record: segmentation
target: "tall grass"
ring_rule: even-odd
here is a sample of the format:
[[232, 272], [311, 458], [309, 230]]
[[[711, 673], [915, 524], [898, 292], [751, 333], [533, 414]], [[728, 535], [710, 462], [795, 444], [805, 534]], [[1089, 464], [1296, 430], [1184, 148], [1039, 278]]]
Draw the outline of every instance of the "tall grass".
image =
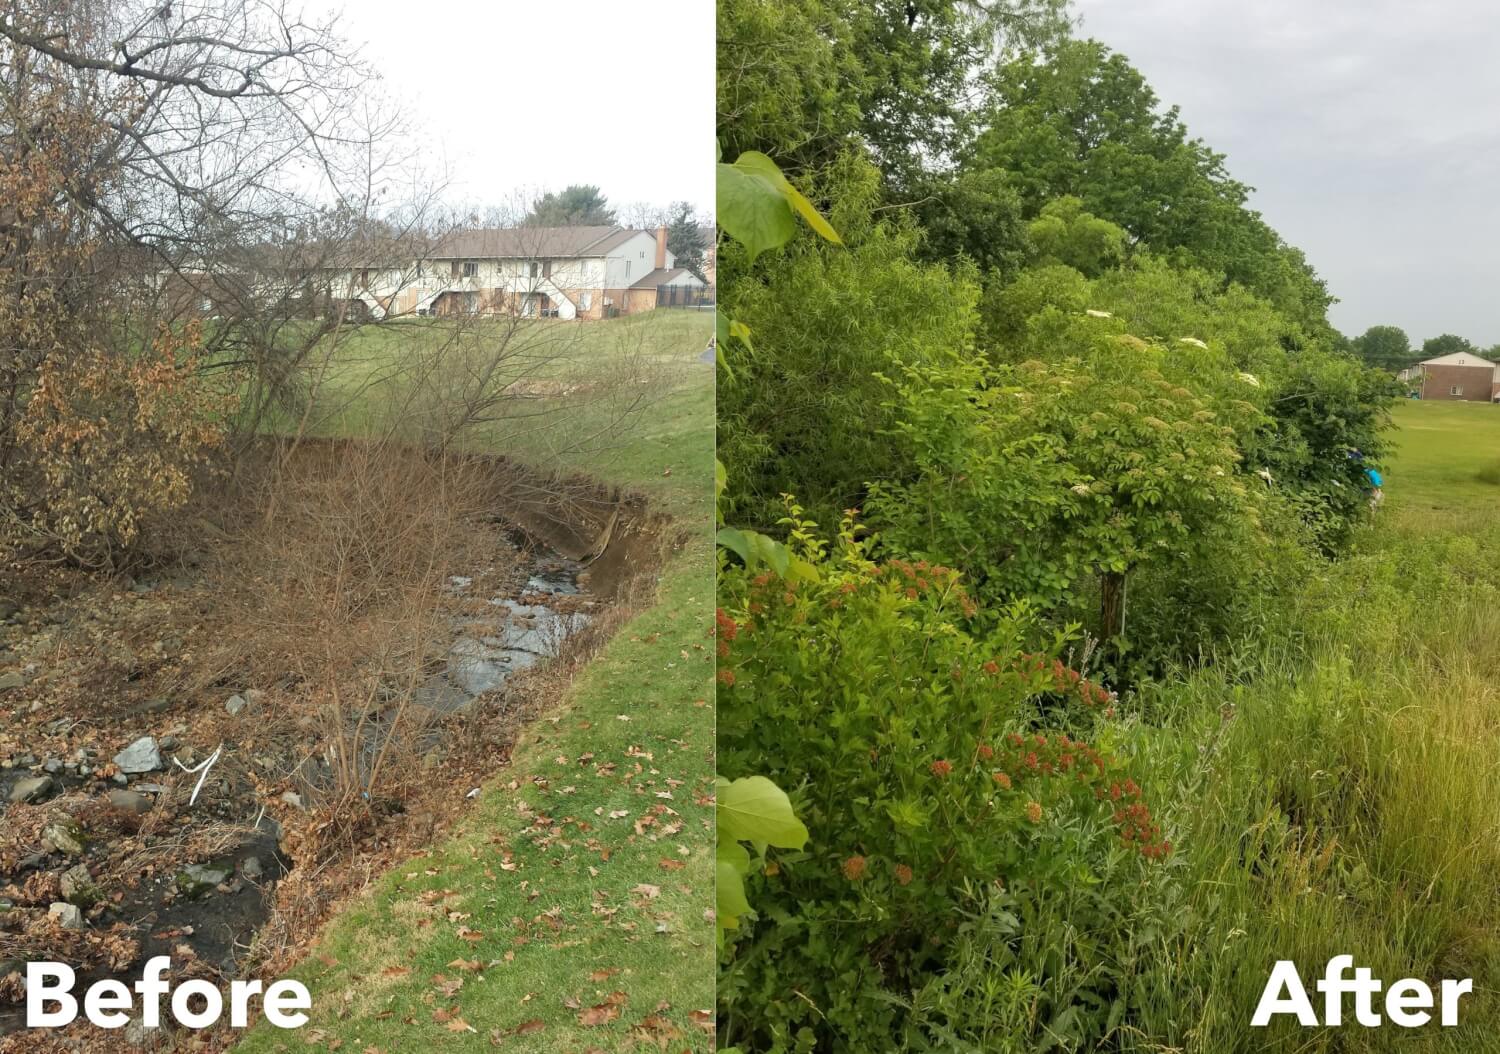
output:
[[[1199, 670], [1152, 690], [1151, 713], [1172, 715], [1162, 727], [1138, 726], [1130, 736], [1162, 799], [1177, 803], [1167, 820], [1181, 849], [1174, 863], [1186, 893], [1181, 926], [1135, 962], [1132, 1025], [1118, 1038], [1126, 1049], [1207, 1051], [1276, 1050], [1491, 1049], [1500, 1019], [1500, 928], [1495, 921], [1500, 885], [1500, 570], [1489, 556], [1500, 548], [1500, 529], [1455, 529], [1420, 541], [1393, 526], [1371, 535], [1360, 552], [1310, 584], [1300, 617], [1304, 635], [1256, 658], [1247, 677], [1244, 663]], [[1462, 1002], [1458, 1028], [1307, 1030], [1284, 1018], [1267, 1030], [1250, 1030], [1250, 1017], [1275, 960], [1295, 959], [1309, 988], [1330, 957], [1347, 952], [1388, 984], [1400, 978], [1474, 978], [1475, 994]]]

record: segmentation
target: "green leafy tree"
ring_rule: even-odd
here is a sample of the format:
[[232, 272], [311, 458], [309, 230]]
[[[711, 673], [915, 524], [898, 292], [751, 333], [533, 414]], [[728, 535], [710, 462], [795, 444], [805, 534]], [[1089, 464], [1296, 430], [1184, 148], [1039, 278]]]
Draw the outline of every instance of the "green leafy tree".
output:
[[918, 195], [918, 216], [925, 233], [920, 252], [927, 260], [950, 262], [965, 256], [985, 274], [1002, 280], [1010, 278], [1024, 265], [1030, 247], [1022, 199], [1003, 170], [993, 169], [928, 175]]
[[1399, 370], [1411, 365], [1418, 360], [1407, 334], [1399, 327], [1388, 325], [1378, 325], [1371, 327], [1352, 342], [1352, 350], [1367, 366], [1389, 370]]
[[1069, 194], [1080, 198], [1084, 209], [1125, 229], [1132, 241], [1252, 288], [1305, 327], [1324, 326], [1329, 295], [1300, 252], [1289, 246], [1247, 205], [1250, 188], [1229, 176], [1224, 157], [1189, 135], [1175, 107], [1164, 107], [1152, 89], [1127, 60], [1096, 41], [1070, 41], [1045, 55], [1028, 55], [1001, 66], [993, 75], [993, 102], [975, 142], [962, 152], [963, 167], [1004, 168], [1034, 217], [1052, 200]]
[[917, 173], [928, 158], [947, 153], [965, 134], [976, 77], [1002, 47], [1037, 46], [1059, 39], [1067, 25], [1063, 0], [806, 0], [722, 0], [717, 7], [717, 89], [719, 134], [726, 153], [735, 156], [747, 150], [766, 152], [792, 172], [824, 166], [855, 142], [867, 145], [897, 183]]
[[[1235, 439], [1246, 473], [1270, 472], [1277, 493], [1293, 502], [1323, 549], [1338, 550], [1364, 515], [1368, 486], [1363, 469], [1380, 464], [1386, 450], [1387, 407], [1395, 385], [1389, 372], [1370, 369], [1359, 360], [1308, 335], [1270, 303], [1241, 286], [1223, 287], [1212, 274], [1139, 252], [1125, 265], [1089, 281], [1072, 268], [1053, 266], [1030, 269], [985, 301], [986, 346], [993, 361], [1063, 361], [1087, 347], [1101, 326], [1169, 348], [1160, 366], [1168, 377], [1223, 405], [1246, 402], [1263, 413], [1254, 429], [1241, 430]], [[1361, 450], [1362, 461], [1349, 458], [1352, 449]], [[1089, 311], [1102, 312], [1108, 319], [1091, 317]]]
[[953, 366], [908, 368], [896, 388], [902, 414], [897, 428], [917, 469], [912, 482], [877, 484], [867, 506], [874, 526], [900, 550], [966, 568], [983, 596], [1001, 603], [1028, 598], [1056, 611], [1097, 579], [1102, 583], [1098, 630], [1107, 639], [1120, 634], [1125, 577], [1143, 561], [1169, 558], [1225, 542], [1235, 524], [1254, 524], [1259, 514], [1255, 495], [1239, 472], [1236, 432], [1254, 427], [1261, 413], [1249, 402], [1221, 404], [1170, 377], [1172, 349], [1100, 329], [1086, 358], [993, 367], [980, 358]]
[[1452, 354], [1464, 353], [1479, 356], [1479, 349], [1468, 339], [1454, 334], [1447, 333], [1425, 340], [1420, 351], [1422, 361]]
[[1065, 264], [1028, 267], [1007, 284], [992, 281], [986, 288], [981, 308], [983, 323], [979, 343], [995, 361], [1019, 362], [1037, 356], [1033, 346], [1047, 342], [1033, 335], [1034, 331], [1055, 328], [1054, 319], [1077, 317], [1091, 306], [1093, 295], [1091, 284], [1083, 274]]
[[1028, 234], [1040, 263], [1067, 265], [1090, 278], [1122, 264], [1125, 256], [1126, 234], [1119, 226], [1085, 212], [1081, 199], [1066, 196], [1044, 206], [1039, 217], [1028, 226]]
[[[881, 195], [877, 172], [853, 154], [842, 161], [812, 193], [835, 202], [830, 218], [845, 242], [843, 248], [816, 237], [795, 238], [771, 260], [766, 253], [751, 267], [746, 246], [725, 245], [718, 262], [729, 294], [720, 300], [720, 313], [749, 328], [754, 348], [734, 357], [734, 383], [720, 386], [718, 408], [719, 455], [733, 471], [725, 512], [733, 519], [764, 530], [783, 516], [782, 493], [806, 493], [813, 520], [834, 523], [843, 509], [860, 504], [867, 481], [899, 476], [904, 468], [888, 433], [894, 419], [879, 374], [899, 370], [903, 364], [938, 361], [960, 356], [972, 343], [980, 287], [973, 269], [923, 263], [914, 258], [920, 236], [908, 217], [876, 212]], [[719, 216], [726, 229], [736, 217], [721, 198]]]
[[564, 226], [613, 225], [617, 218], [599, 187], [592, 185], [570, 185], [560, 192], [547, 192], [536, 201], [524, 222], [534, 226]]

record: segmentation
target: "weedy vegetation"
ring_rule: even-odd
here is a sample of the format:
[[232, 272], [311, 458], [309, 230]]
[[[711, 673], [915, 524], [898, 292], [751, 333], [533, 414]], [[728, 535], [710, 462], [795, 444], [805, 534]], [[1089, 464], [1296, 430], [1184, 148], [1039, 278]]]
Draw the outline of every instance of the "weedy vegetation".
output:
[[[1248, 191], [1118, 54], [1076, 38], [1051, 5], [846, 8], [733, 0], [720, 5], [721, 516], [718, 631], [721, 776], [779, 787], [805, 837], [751, 846], [720, 836], [736, 895], [720, 958], [719, 1035], [733, 1050], [1151, 1051], [1485, 1049], [1497, 1017], [1495, 687], [1500, 589], [1490, 470], [1500, 423], [1494, 407], [1395, 402], [1400, 387], [1327, 323], [1328, 291], [1305, 259], [1247, 206]], [[1252, 1032], [1249, 1020], [1275, 961], [1292, 958], [1307, 977], [1344, 952], [1382, 978], [1474, 978], [1475, 992], [1454, 1029], [1305, 1030], [1283, 1018]], [[947, 75], [982, 87], [972, 108], [927, 87]], [[794, 94], [784, 76], [786, 55], [820, 92]], [[1370, 468], [1385, 476], [1386, 504], [1372, 511]]]

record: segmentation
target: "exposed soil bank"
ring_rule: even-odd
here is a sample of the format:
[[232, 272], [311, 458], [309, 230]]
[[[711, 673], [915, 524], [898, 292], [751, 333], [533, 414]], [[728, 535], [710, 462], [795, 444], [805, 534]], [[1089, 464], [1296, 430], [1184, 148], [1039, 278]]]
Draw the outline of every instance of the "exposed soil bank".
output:
[[[0, 1051], [45, 1050], [65, 1038], [22, 1035], [20, 967], [29, 959], [69, 962], [86, 978], [134, 978], [149, 955], [171, 955], [176, 975], [227, 979], [291, 960], [336, 898], [407, 846], [424, 843], [470, 788], [504, 762], [517, 726], [614, 624], [613, 605], [659, 565], [667, 525], [639, 500], [579, 477], [541, 477], [500, 458], [466, 459], [464, 480], [481, 488], [454, 559], [437, 568], [420, 626], [393, 652], [349, 659], [325, 679], [277, 639], [260, 646], [255, 586], [285, 594], [271, 554], [251, 561], [257, 572], [226, 580], [215, 546], [136, 580], [107, 580], [55, 569], [30, 576], [0, 625], [0, 721]], [[362, 629], [409, 617], [407, 582], [374, 587], [350, 623]], [[323, 473], [344, 483], [348, 458], [364, 458], [356, 444], [319, 443], [298, 454], [316, 487]], [[351, 701], [357, 672], [371, 692]], [[121, 1050], [119, 1033], [93, 1048]], [[217, 544], [231, 547], [240, 536], [226, 531]], [[341, 510], [342, 491], [324, 504]]]

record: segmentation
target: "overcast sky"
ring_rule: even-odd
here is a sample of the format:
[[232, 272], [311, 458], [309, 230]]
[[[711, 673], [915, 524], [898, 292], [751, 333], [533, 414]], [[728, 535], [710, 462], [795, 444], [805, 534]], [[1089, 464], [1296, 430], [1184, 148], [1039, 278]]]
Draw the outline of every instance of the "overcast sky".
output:
[[686, 200], [711, 212], [713, 200], [714, 77], [714, 5], [706, 0], [537, 0], [530, 2], [479, 0], [345, 0], [341, 22], [345, 33], [383, 75], [382, 91], [398, 101], [420, 131], [425, 150], [454, 180], [450, 199], [467, 204], [507, 204], [516, 188], [558, 190], [570, 183], [598, 184], [613, 205]]
[[1334, 324], [1351, 336], [1376, 323], [1401, 325], [1416, 344], [1443, 331], [1456, 332], [1484, 346], [1500, 343], [1500, 75], [1493, 48], [1500, 33], [1500, 5], [1480, 0], [1439, 0], [1422, 4], [1384, 0], [1074, 0], [1083, 22], [1078, 35], [1094, 37], [1129, 57], [1166, 103], [1179, 105], [1189, 130], [1227, 157], [1231, 174], [1258, 189], [1251, 202], [1288, 241], [1304, 250], [1339, 302], [1330, 312]]

